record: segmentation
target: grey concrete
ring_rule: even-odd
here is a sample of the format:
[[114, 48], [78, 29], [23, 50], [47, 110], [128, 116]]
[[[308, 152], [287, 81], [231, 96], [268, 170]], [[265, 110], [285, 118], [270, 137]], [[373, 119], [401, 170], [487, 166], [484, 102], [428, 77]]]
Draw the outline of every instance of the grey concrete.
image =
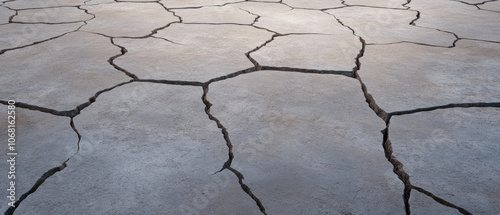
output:
[[[500, 170], [499, 161], [500, 145], [498, 145], [500, 128], [500, 108], [473, 108], [471, 109], [449, 109], [411, 115], [394, 117], [391, 121], [390, 137], [394, 151], [394, 156], [406, 164], [405, 169], [411, 176], [412, 185], [423, 187], [434, 194], [470, 211], [474, 214], [489, 214], [493, 211], [500, 211], [500, 182], [499, 178]], [[419, 210], [423, 214], [430, 214], [437, 205], [419, 206], [413, 206], [416, 215]]]
[[[369, 109], [355, 79], [333, 75], [307, 74], [288, 72], [260, 71], [221, 82], [214, 83], [208, 94], [208, 99], [214, 104], [211, 112], [224, 123], [230, 134], [234, 146], [235, 158], [233, 165], [245, 174], [247, 183], [266, 205], [269, 214], [376, 214], [388, 212], [394, 214], [404, 213], [403, 204], [398, 194], [402, 185], [393, 187], [391, 183], [397, 176], [384, 173], [393, 167], [383, 158], [383, 151], [380, 146], [380, 136], [378, 132], [385, 127], [384, 123]], [[308, 204], [296, 207], [306, 200]], [[385, 207], [378, 207], [381, 203]]]
[[[440, 0], [422, 0], [413, 2], [408, 5], [413, 9], [423, 11], [419, 20], [416, 21], [416, 25], [426, 27], [439, 29], [453, 32], [462, 38], [467, 38], [484, 40], [500, 42], [500, 30], [495, 22], [489, 22], [484, 20], [500, 20], [500, 13], [488, 11], [480, 10], [473, 6], [454, 1]], [[468, 14], [465, 17], [464, 14]]]
[[15, 15], [15, 11], [13, 10], [11, 10], [5, 7], [0, 7], [0, 24], [5, 24], [9, 22], [9, 18], [14, 15]]
[[[356, 6], [332, 10], [327, 10], [327, 12], [333, 15], [342, 21], [346, 25], [352, 28], [356, 33], [356, 35], [363, 37], [367, 43], [384, 44], [395, 43], [404, 41], [409, 42], [420, 43], [439, 46], [451, 46], [456, 38], [453, 34], [439, 31], [435, 29], [425, 29], [410, 25], [409, 24], [412, 20], [416, 19], [417, 11], [399, 10], [379, 8], [361, 7]], [[364, 14], [361, 16], [358, 14]]]
[[[162, 28], [173, 22], [179, 21], [179, 19], [170, 12], [166, 10], [160, 5], [156, 3], [143, 3], [139, 4], [129, 3], [117, 3], [115, 4], [103, 4], [87, 6], [83, 6], [82, 8], [87, 10], [92, 14], [96, 15], [96, 18], [88, 22], [88, 24], [82, 27], [82, 31], [86, 31], [100, 33], [108, 36], [137, 37], [145, 36], [151, 34], [153, 30]], [[135, 16], [128, 16], [134, 12]]]
[[76, 30], [82, 26], [82, 23], [60, 24], [56, 25], [44, 24], [24, 24], [8, 23], [10, 24], [0, 25], [0, 50], [13, 49], [28, 46], [37, 43], [49, 40], [53, 38], [59, 37], [67, 33], [72, 32]]
[[277, 37], [268, 45], [250, 55], [262, 66], [286, 67], [291, 68], [319, 70], [351, 71], [355, 64], [354, 60], [358, 53], [361, 46], [360, 42], [353, 45], [343, 47], [339, 44], [348, 44], [357, 38], [347, 29], [335, 35], [292, 35]]
[[344, 3], [348, 5], [354, 5], [371, 6], [376, 7], [395, 8], [407, 8], [404, 6], [402, 6], [408, 2], [407, 0], [345, 0]]
[[192, 9], [186, 9], [172, 10], [178, 15], [185, 18], [182, 19], [184, 23], [227, 23], [248, 24], [252, 24], [258, 16], [250, 14], [250, 13], [239, 8], [237, 5], [232, 4], [220, 7], [207, 7]]
[[461, 40], [454, 49], [423, 46], [411, 44], [404, 44], [373, 46], [368, 46], [362, 59], [362, 67], [359, 73], [371, 94], [375, 97], [379, 106], [389, 112], [412, 109], [422, 107], [436, 106], [451, 103], [478, 102], [500, 102], [500, 88], [498, 84], [500, 79], [498, 57], [500, 50], [500, 44]]
[[[204, 105], [200, 98], [203, 91], [200, 87], [190, 87], [157, 85], [138, 83], [121, 87], [98, 98], [99, 102], [85, 110], [75, 119], [75, 126], [84, 137], [80, 143], [81, 151], [77, 156], [71, 158], [64, 174], [59, 174], [47, 181], [27, 203], [28, 207], [21, 208], [16, 212], [20, 214], [63, 214], [86, 213], [90, 210], [108, 214], [153, 214], [159, 211], [166, 214], [175, 214], [183, 210], [187, 212], [197, 211], [202, 214], [237, 214], [239, 209], [255, 215], [258, 211], [252, 200], [241, 190], [234, 175], [225, 172], [211, 175], [221, 168], [227, 157], [227, 149], [219, 131], [214, 122], [210, 121], [203, 111]], [[76, 133], [64, 129], [70, 141], [66, 142], [70, 147], [46, 145], [46, 150], [58, 150], [60, 155], [69, 157], [74, 153], [76, 145]], [[40, 135], [31, 134], [24, 141], [34, 143]], [[41, 161], [52, 160], [50, 164], [56, 166], [60, 159], [46, 157]], [[39, 155], [34, 158], [27, 158], [26, 163], [38, 162]], [[25, 157], [35, 150], [24, 146]], [[39, 123], [35, 121], [31, 126], [43, 126], [48, 120]], [[168, 110], [156, 115], [151, 114], [159, 109]], [[236, 205], [234, 207], [218, 207], [218, 204]], [[71, 197], [63, 195], [54, 196], [58, 193], [72, 193]], [[53, 198], [44, 198], [47, 194]], [[21, 120], [20, 126], [26, 124]], [[68, 122], [65, 127], [70, 128]], [[42, 147], [40, 143], [38, 149]]]
[[[64, 36], [58, 39], [21, 49], [10, 51], [0, 56], [0, 61], [2, 65], [1, 73], [2, 77], [1, 82], [2, 88], [0, 92], [7, 99], [12, 99], [30, 104], [46, 107], [62, 111], [75, 109], [79, 105], [86, 102], [100, 89], [108, 88], [131, 79], [123, 73], [114, 69], [107, 61], [111, 57], [119, 54], [121, 49], [109, 43], [109, 38], [93, 34], [81, 32], [75, 32]], [[17, 63], [18, 58], [23, 58], [24, 63]]]
[[[344, 215], [377, 214], [500, 214], [499, 124], [500, 120], [500, 53], [498, 1], [402, 0], [252, 0], [117, 0], [0, 0], [0, 103], [1, 173], [4, 179], [0, 180], [0, 212], [8, 214], [135, 214], [233, 214], [237, 215], [326, 214]], [[16, 208], [8, 208], [8, 140], [7, 103], [12, 99], [16, 100], [16, 198], [20, 205]], [[67, 166], [60, 171], [53, 170], [68, 158]], [[28, 196], [19, 202], [22, 193]]]
[[90, 14], [85, 13], [85, 11], [74, 7], [62, 7], [60, 8], [49, 8], [41, 9], [23, 10], [18, 12], [18, 15], [14, 16], [15, 17], [11, 20], [15, 22], [34, 23], [53, 23], [76, 22], [81, 22], [89, 20], [94, 17]]
[[13, 9], [25, 9], [44, 8], [54, 7], [67, 6], [78, 6], [83, 5], [86, 0], [54, 0], [50, 1], [44, 0], [17, 0], [13, 1], [9, 1], [4, 3], [4, 6], [7, 6]]
[[283, 0], [283, 3], [295, 8], [317, 9], [323, 9], [340, 7], [345, 6], [340, 2], [342, 1], [321, 0], [312, 0], [308, 1], [294, 0]]

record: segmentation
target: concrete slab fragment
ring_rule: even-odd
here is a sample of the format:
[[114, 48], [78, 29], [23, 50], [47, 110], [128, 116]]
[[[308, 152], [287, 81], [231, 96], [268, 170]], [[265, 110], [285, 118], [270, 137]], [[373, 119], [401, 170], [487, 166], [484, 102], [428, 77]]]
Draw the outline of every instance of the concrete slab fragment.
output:
[[181, 1], [173, 0], [161, 0], [160, 2], [166, 6], [168, 8], [189, 8], [194, 7], [213, 6], [217, 5], [221, 6], [230, 3], [239, 2], [240, 0], [189, 0]]
[[406, 0], [388, 0], [390, 1], [384, 0], [345, 0], [344, 3], [348, 5], [356, 5], [369, 6], [376, 7], [395, 8], [407, 8], [402, 5], [408, 3], [408, 1]]
[[35, 23], [53, 23], [57, 24], [57, 23], [80, 22], [87, 21], [95, 17], [89, 14], [88, 14], [83, 10], [81, 10], [75, 7], [60, 7], [58, 8], [32, 9], [33, 10], [22, 10], [17, 13], [19, 14], [15, 16], [12, 21], [16, 22]]
[[350, 43], [358, 38], [346, 29], [337, 35], [292, 35], [277, 37], [271, 42], [257, 51], [249, 55], [258, 62], [262, 66], [284, 67], [305, 69], [320, 70], [351, 71], [355, 64], [355, 59], [361, 48], [361, 42], [351, 45]]
[[460, 40], [455, 48], [450, 49], [409, 44], [402, 44], [378, 46], [368, 46], [361, 61], [362, 65], [359, 74], [380, 107], [388, 112], [434, 106], [452, 103], [479, 102], [499, 102], [500, 88], [498, 84], [500, 80], [498, 54], [500, 50], [500, 44]]
[[11, 51], [0, 56], [0, 74], [4, 77], [0, 82], [3, 87], [0, 91], [1, 100], [13, 99], [17, 101], [58, 110], [73, 110], [76, 106], [86, 102], [98, 91], [129, 80], [131, 79], [123, 73], [113, 68], [107, 61], [111, 57], [120, 53], [120, 49], [112, 44], [108, 38], [90, 33], [75, 32], [54, 40], [25, 48]]
[[[158, 3], [115, 3], [111, 4], [105, 4], [86, 6], [81, 7], [90, 11], [88, 12], [96, 15], [96, 18], [88, 22], [89, 23], [80, 30], [99, 33], [114, 37], [142, 37], [151, 34], [153, 30], [164, 27], [173, 22], [179, 21], [179, 19], [170, 12], [166, 10]], [[135, 14], [132, 16], [129, 14]]]
[[456, 1], [432, 0], [412, 1], [408, 6], [415, 10], [419, 10], [421, 13], [420, 19], [416, 21], [416, 25], [419, 26], [434, 28], [453, 32], [462, 38], [467, 38], [484, 40], [500, 42], [500, 29], [495, 22], [491, 22], [487, 20], [500, 20], [500, 13], [488, 11], [479, 10], [474, 6], [467, 5]]
[[346, 6], [342, 4], [342, 1], [338, 0], [333, 0], [335, 1], [329, 0], [311, 0], [307, 1], [299, 0], [283, 0], [283, 3], [295, 8], [319, 9], [323, 9], [339, 7]]
[[[498, 133], [500, 132], [500, 108], [471, 108], [469, 109], [448, 109], [410, 115], [393, 117], [391, 121], [390, 137], [395, 157], [405, 164], [405, 171], [410, 175], [412, 184], [423, 188], [437, 196], [467, 210], [473, 214], [497, 214], [500, 210], [500, 173], [499, 158], [500, 149]], [[431, 205], [412, 206], [421, 210], [432, 210]]]
[[380, 145], [381, 137], [380, 131], [385, 125], [368, 107], [365, 102], [357, 80], [342, 76], [270, 71], [258, 71], [211, 84], [207, 99], [212, 103], [211, 113], [220, 120], [228, 130], [233, 146], [234, 158], [232, 166], [244, 173], [246, 183], [263, 203], [268, 214], [394, 214], [404, 214], [403, 200], [401, 200], [402, 186], [394, 188], [390, 185], [397, 175], [384, 173], [393, 169], [385, 158], [383, 150]]
[[310, 33], [331, 34], [335, 34], [336, 32], [345, 30], [337, 21], [334, 17], [318, 10], [294, 9], [282, 4], [274, 3], [266, 3], [248, 2], [246, 3], [239, 3], [237, 6], [252, 13], [257, 14], [261, 16], [255, 24], [256, 26], [268, 29], [282, 34], [293, 33]]
[[83, 25], [81, 23], [63, 24], [58, 25], [42, 24], [13, 24], [0, 25], [0, 50], [12, 49], [37, 43], [51, 39], [76, 30]]
[[[45, 113], [18, 108], [15, 109], [16, 151], [17, 153], [15, 166], [17, 171], [15, 171], [15, 189], [17, 200], [21, 195], [30, 190], [37, 180], [48, 170], [61, 165], [66, 159], [76, 152], [78, 139], [76, 133], [70, 128], [70, 119], [66, 117], [61, 117], [55, 116]], [[2, 164], [0, 170], [6, 174], [4, 180], [1, 180], [1, 186], [7, 189], [10, 181], [7, 176], [9, 166]], [[4, 212], [8, 207], [7, 203], [11, 201], [6, 198], [2, 198], [0, 202], [0, 210]], [[3, 119], [7, 119], [7, 107], [2, 105], [2, 110], [0, 115]], [[7, 146], [7, 132], [2, 132], [0, 137], [6, 141], [5, 146]], [[0, 157], [4, 162], [10, 159], [5, 152]], [[7, 123], [1, 123], [1, 130], [8, 131]], [[53, 182], [53, 180], [49, 180], [48, 183]], [[32, 214], [31, 212], [25, 214]]]
[[132, 83], [103, 94], [90, 106], [74, 119], [76, 126], [83, 137], [81, 145], [81, 153], [68, 162], [68, 167], [60, 173], [60, 180], [49, 180], [15, 212], [24, 214], [34, 211], [41, 213], [70, 214], [99, 211], [105, 214], [154, 214], [159, 212], [167, 214], [187, 214], [196, 212], [200, 214], [239, 214], [238, 210], [243, 210], [249, 214], [258, 214], [258, 209], [254, 202], [243, 192], [235, 176], [227, 171], [211, 175], [220, 169], [227, 158], [227, 146], [216, 124], [208, 118], [204, 111], [205, 106], [201, 99], [202, 91], [201, 87], [176, 86], [142, 83]]
[[176, 14], [182, 17], [184, 23], [229, 23], [248, 24], [252, 24], [257, 16], [250, 14], [234, 5], [221, 6], [213, 7], [206, 7], [194, 9], [185, 9], [173, 10]]
[[48, 0], [50, 1], [44, 0], [17, 0], [13, 1], [9, 1], [4, 3], [4, 6], [7, 6], [13, 9], [28, 9], [45, 8], [51, 7], [72, 6], [77, 6], [84, 5], [86, 0]]
[[495, 11], [500, 12], [500, 2], [496, 1], [492, 2], [488, 2], [482, 5], [478, 5], [479, 8], [486, 10]]
[[[164, 30], [158, 32], [155, 36], [161, 37], [175, 42], [176, 44], [160, 39], [150, 38], [142, 40], [126, 39], [115, 39], [116, 43], [127, 48], [128, 52], [123, 56], [116, 59], [115, 63], [120, 66], [135, 74], [140, 78], [147, 79], [159, 79], [193, 81], [205, 82], [211, 79], [253, 67], [255, 66], [251, 62], [244, 54], [248, 52], [271, 38], [272, 33], [249, 26], [232, 25], [174, 24]], [[198, 32], [196, 34], [190, 33], [194, 31]]]
[[115, 1], [113, 0], [91, 0], [89, 1], [88, 1], [84, 4], [87, 5], [103, 4], [111, 3], [115, 3]]
[[[417, 12], [414, 11], [364, 7], [354, 7], [350, 7], [326, 11], [333, 15], [346, 25], [350, 27], [368, 43], [384, 44], [402, 42], [412, 42], [440, 46], [451, 46], [456, 38], [453, 34], [442, 32], [432, 29], [419, 28], [415, 26], [411, 26], [410, 22], [416, 18]], [[358, 14], [364, 14], [361, 16]]]
[[5, 7], [0, 7], [0, 24], [4, 24], [8, 23], [11, 16], [15, 15], [15, 11], [13, 10], [11, 10]]

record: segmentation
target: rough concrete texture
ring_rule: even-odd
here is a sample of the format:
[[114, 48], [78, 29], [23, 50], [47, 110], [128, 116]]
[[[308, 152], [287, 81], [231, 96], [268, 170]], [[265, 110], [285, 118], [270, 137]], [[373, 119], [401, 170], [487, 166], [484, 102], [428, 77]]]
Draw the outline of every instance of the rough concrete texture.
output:
[[16, 49], [25, 47], [42, 42], [45, 42], [62, 36], [68, 33], [73, 32], [79, 29], [82, 25], [82, 23], [58, 24], [59, 25], [43, 24], [26, 24], [8, 23], [10, 24], [0, 25], [0, 53], [4, 52], [8, 50]]
[[0, 7], [0, 24], [5, 24], [9, 23], [9, 20], [11, 16], [15, 15], [16, 12], [5, 7]]
[[[107, 88], [132, 79], [125, 74], [115, 69], [106, 60], [120, 53], [120, 49], [109, 42], [108, 38], [99, 35], [82, 32], [75, 32], [47, 42], [7, 52], [0, 56], [0, 61], [2, 65], [1, 74], [3, 78], [1, 79], [2, 93], [18, 100], [28, 103], [58, 110], [69, 110], [74, 109], [79, 105], [88, 101], [98, 90]], [[17, 59], [23, 59], [24, 63], [19, 63]]]
[[250, 14], [248, 11], [243, 10], [239, 8], [235, 5], [227, 5], [221, 7], [215, 6], [209, 7], [205, 7], [193, 9], [187, 9], [171, 10], [181, 17], [183, 17], [183, 23], [224, 23], [247, 24], [252, 24], [258, 16]]
[[79, 6], [84, 5], [84, 4], [86, 0], [48, 0], [50, 1], [44, 0], [17, 0], [13, 1], [5, 1], [4, 6], [14, 9], [18, 10], [21, 9], [28, 9], [43, 8], [60, 7], [71, 6], [75, 7]]
[[[421, 11], [420, 19], [414, 23], [419, 26], [431, 28], [435, 28], [455, 33], [458, 37], [491, 41], [500, 42], [500, 30], [495, 22], [486, 22], [483, 20], [500, 20], [500, 13], [491, 11], [479, 10], [477, 6], [462, 3], [457, 1], [439, 0], [422, 0], [409, 3], [408, 5], [413, 9]], [[448, 8], [448, 10], [440, 10], [440, 8]]]
[[391, 8], [404, 8], [402, 9], [408, 8], [404, 5], [409, 1], [405, 0], [345, 0], [344, 3], [346, 5], [353, 6], [357, 5], [366, 6], [376, 7]]
[[[0, 168], [2, 176], [0, 210], [5, 214], [234, 214], [239, 215], [268, 214], [336, 214], [341, 215], [380, 214], [500, 214], [499, 124], [500, 120], [499, 0], [281, 0], [49, 0], [2, 0], [0, 6], [0, 104], [2, 150]], [[11, 180], [7, 176], [13, 167], [8, 161], [16, 151], [15, 202], [8, 199]], [[8, 139], [14, 131], [6, 119], [15, 106], [15, 149], [9, 148]]]
[[[368, 44], [385, 44], [401, 42], [401, 41], [440, 46], [451, 46], [456, 38], [453, 34], [439, 31], [435, 29], [425, 29], [419, 28], [410, 24], [416, 19], [418, 12], [414, 11], [364, 7], [357, 6], [353, 7], [349, 7], [333, 10], [328, 10], [327, 12], [335, 16], [347, 26], [351, 27], [356, 33], [356, 35], [363, 37]], [[359, 16], [359, 14], [363, 14], [363, 16]]]
[[498, 1], [493, 1], [491, 2], [486, 2], [485, 4], [479, 5], [478, 6], [480, 9], [487, 10], [491, 11], [500, 12], [500, 2]]
[[[411, 181], [413, 185], [421, 187], [450, 202], [465, 208], [474, 214], [490, 214], [494, 211], [500, 211], [500, 182], [499, 178], [500, 170], [500, 159], [499, 155], [500, 151], [499, 139], [500, 127], [500, 108], [473, 108], [471, 109], [453, 109], [437, 110], [430, 113], [421, 113], [410, 115], [392, 117], [389, 139], [393, 142], [394, 156], [404, 163], [406, 172], [412, 176]], [[428, 214], [432, 213], [434, 206], [418, 208], [421, 214]], [[440, 162], [434, 160], [439, 156]], [[417, 213], [417, 207], [414, 207], [415, 213]]]
[[[208, 98], [213, 104], [211, 113], [224, 123], [230, 133], [235, 157], [233, 166], [245, 173], [247, 183], [265, 204], [268, 214], [347, 214], [378, 214], [387, 211], [394, 213], [404, 213], [398, 194], [402, 186], [392, 183], [396, 175], [384, 173], [392, 166], [383, 158], [383, 150], [380, 146], [380, 131], [385, 125], [365, 104], [363, 95], [355, 79], [336, 75], [310, 74], [270, 71], [261, 71], [215, 83], [210, 87]], [[308, 204], [297, 207], [305, 198], [310, 200]], [[384, 203], [384, 208], [377, 206]], [[366, 185], [371, 189], [363, 189]]]
[[160, 5], [156, 3], [116, 3], [112, 4], [100, 4], [80, 7], [86, 10], [91, 14], [95, 14], [96, 18], [88, 22], [81, 30], [103, 34], [108, 36], [119, 37], [141, 37], [153, 34], [156, 30], [164, 28], [171, 23], [179, 21], [179, 18], [174, 16], [172, 12], [167, 11]]
[[25, 10], [19, 11], [17, 15], [12, 18], [12, 22], [31, 23], [66, 23], [87, 21], [93, 18], [94, 16], [90, 14], [85, 13], [85, 11], [81, 9], [74, 7], [62, 7], [58, 8], [49, 8], [39, 9]]
[[[459, 40], [454, 48], [447, 48], [424, 46], [412, 44], [377, 45], [367, 47], [362, 60], [362, 67], [359, 73], [370, 92], [377, 100], [378, 105], [387, 111], [398, 111], [431, 106], [436, 106], [449, 103], [480, 102], [500, 102], [500, 89], [498, 84], [500, 79], [498, 57], [500, 49], [500, 44], [466, 40]], [[397, 60], [388, 56], [398, 56]]]

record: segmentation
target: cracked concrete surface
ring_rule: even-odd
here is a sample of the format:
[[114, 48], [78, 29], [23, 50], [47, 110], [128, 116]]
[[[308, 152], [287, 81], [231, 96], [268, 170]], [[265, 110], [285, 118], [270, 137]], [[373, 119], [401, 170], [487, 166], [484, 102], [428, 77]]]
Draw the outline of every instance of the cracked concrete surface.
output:
[[[9, 207], [7, 198], [2, 198], [0, 209], [6, 214], [381, 214], [499, 214], [500, 148], [500, 74], [499, 1], [493, 0], [370, 0], [256, 0], [252, 1], [232, 0], [191, 1], [168, 0], [10, 0], [0, 2], [0, 102], [4, 108], [0, 116], [7, 119], [7, 100], [15, 100], [17, 149], [16, 184], [16, 207]], [[6, 196], [9, 180], [1, 180], [2, 191]], [[7, 160], [8, 149], [4, 143], [1, 158]], [[0, 170], [8, 174], [8, 163], [3, 161]], [[7, 132], [1, 132], [0, 137], [7, 141]], [[1, 129], [7, 131], [7, 123], [0, 123]]]

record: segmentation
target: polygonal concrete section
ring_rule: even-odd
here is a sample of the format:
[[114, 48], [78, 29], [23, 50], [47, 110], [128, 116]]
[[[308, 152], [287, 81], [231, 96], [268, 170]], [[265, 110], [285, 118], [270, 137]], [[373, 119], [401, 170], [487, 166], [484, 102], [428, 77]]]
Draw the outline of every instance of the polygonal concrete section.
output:
[[453, 32], [461, 38], [466, 38], [483, 40], [500, 42], [500, 30], [496, 23], [485, 21], [488, 20], [500, 20], [500, 13], [492, 11], [478, 10], [478, 8], [472, 5], [468, 5], [457, 1], [437, 0], [423, 0], [412, 2], [407, 5], [414, 9], [422, 12], [419, 19], [415, 22], [417, 26], [439, 29], [445, 31]]
[[[74, 120], [76, 128], [84, 138], [80, 144], [81, 151], [67, 163], [65, 174], [61, 174], [53, 180], [47, 181], [27, 203], [30, 207], [20, 208], [16, 213], [25, 214], [35, 210], [43, 214], [61, 214], [84, 213], [89, 210], [110, 214], [152, 214], [156, 211], [163, 211], [167, 214], [178, 214], [183, 211], [197, 211], [209, 214], [235, 214], [241, 209], [255, 214], [259, 212], [251, 199], [241, 190], [234, 175], [227, 171], [214, 175], [220, 169], [227, 158], [227, 149], [216, 124], [208, 119], [202, 110], [205, 106], [201, 99], [202, 91], [201, 87], [192, 87], [157, 85], [135, 83], [120, 87], [111, 92], [102, 94], [98, 99], [106, 102], [99, 102], [84, 110]], [[69, 158], [75, 151], [76, 143], [73, 138], [66, 148], [59, 147], [59, 153]], [[227, 211], [223, 211], [223, 207], [216, 207], [218, 203], [235, 204], [239, 207], [229, 207]], [[72, 193], [71, 197], [62, 195], [44, 199], [43, 196], [66, 192]], [[164, 110], [157, 114], [150, 114], [160, 109]], [[73, 137], [77, 134], [66, 132]], [[203, 198], [210, 202], [205, 204]]]
[[243, 10], [239, 8], [235, 5], [231, 4], [232, 5], [228, 5], [220, 7], [205, 7], [193, 9], [187, 9], [171, 10], [183, 18], [183, 23], [227, 23], [246, 24], [250, 25], [256, 20], [257, 16], [251, 14], [247, 11]]
[[355, 79], [341, 76], [270, 71], [260, 71], [213, 84], [208, 94], [208, 99], [212, 104], [211, 113], [223, 122], [229, 133], [234, 147], [235, 159], [232, 165], [245, 174], [245, 180], [255, 193], [265, 204], [268, 214], [321, 214], [331, 212], [338, 214], [375, 214], [382, 213], [399, 214], [404, 213], [400, 187], [393, 187], [392, 181], [397, 177], [392, 174], [384, 174], [393, 167], [381, 155], [385, 152], [381, 149], [379, 132], [385, 125], [367, 106]]
[[[499, 139], [500, 125], [500, 108], [481, 108], [461, 109], [455, 108], [395, 117], [391, 121], [390, 137], [394, 151], [394, 156], [404, 163], [406, 172], [411, 175], [411, 181], [413, 185], [422, 187], [439, 197], [467, 210], [473, 214], [494, 214], [500, 210], [500, 182], [499, 178], [500, 170], [500, 159], [499, 155], [500, 151]], [[436, 205], [419, 206], [415, 205], [412, 210], [417, 214], [429, 214], [434, 213], [436, 207], [443, 207]]]
[[332, 35], [291, 35], [275, 37], [273, 41], [266, 46], [255, 52], [250, 54], [261, 66], [276, 67], [331, 71], [345, 71], [350, 72], [355, 65], [355, 58], [359, 52], [361, 45], [359, 41], [354, 45], [349, 45], [357, 38], [350, 32], [345, 29], [344, 34]]
[[83, 23], [60, 24], [56, 25], [44, 24], [24, 24], [8, 23], [10, 24], [0, 25], [0, 50], [4, 51], [6, 50], [19, 48], [50, 40], [59, 37], [63, 35], [74, 31], [81, 27]]
[[[355, 31], [356, 35], [363, 37], [367, 43], [384, 44], [402, 42], [410, 42], [417, 43], [440, 46], [452, 46], [452, 45], [456, 38], [453, 34], [439, 31], [434, 29], [419, 28], [409, 24], [416, 19], [418, 13], [414, 11], [379, 8], [359, 7], [348, 7], [339, 9], [327, 10], [328, 13], [333, 15], [346, 25], [350, 27]], [[364, 14], [361, 16], [358, 14]]]
[[13, 17], [12, 22], [33, 23], [48, 23], [55, 24], [76, 22], [80, 22], [87, 21], [93, 18], [94, 16], [85, 12], [84, 10], [79, 9], [75, 7], [63, 7], [59, 8], [51, 8], [37, 9], [25, 10], [19, 11], [17, 15]]
[[[254, 67], [254, 66], [244, 54], [271, 39], [272, 33], [249, 26], [233, 25], [174, 24], [168, 28], [157, 33], [154, 36], [159, 38], [149, 38], [144, 40], [128, 39], [115, 39], [117, 44], [126, 48], [129, 52], [123, 56], [116, 59], [116, 64], [144, 79], [160, 79], [204, 82], [217, 77]], [[194, 31], [198, 33], [190, 33]]]
[[500, 214], [498, 141], [500, 137], [500, 60], [499, 1], [477, 0], [101, 0], [0, 0], [0, 107], [1, 150], [0, 181], [0, 212], [7, 214], [191, 214], [267, 215], [324, 214], [352, 215], [367, 214]]
[[[159, 4], [157, 3], [117, 3], [113, 4], [101, 4], [81, 7], [97, 17], [86, 24], [81, 30], [98, 33], [114, 37], [140, 37], [152, 34], [154, 30], [164, 28], [171, 23], [179, 21], [179, 18], [174, 16], [173, 13], [168, 11]], [[132, 16], [129, 14], [135, 14]]]
[[362, 67], [359, 73], [371, 94], [376, 98], [379, 106], [389, 112], [413, 109], [417, 108], [442, 105], [451, 103], [484, 102], [500, 102], [500, 88], [498, 84], [500, 79], [498, 55], [500, 51], [500, 44], [465, 40], [460, 40], [453, 49], [446, 48], [423, 46], [411, 44], [377, 45], [367, 47], [362, 60]]
[[2, 5], [13, 9], [30, 9], [43, 8], [64, 7], [75, 7], [79, 6], [84, 5], [84, 4], [86, 0], [49, 0], [50, 1], [44, 0], [16, 0], [12, 1], [7, 1]]
[[[4, 78], [0, 80], [3, 87], [0, 91], [2, 101], [12, 99], [17, 101], [62, 111], [75, 109], [79, 105], [86, 102], [100, 89], [108, 88], [131, 79], [123, 73], [114, 69], [106, 60], [120, 53], [120, 49], [110, 44], [108, 38], [94, 34], [82, 32], [75, 32], [54, 40], [28, 47], [7, 52], [0, 56], [0, 61], [2, 65], [1, 73]], [[24, 63], [18, 63], [17, 59], [23, 59]]]

